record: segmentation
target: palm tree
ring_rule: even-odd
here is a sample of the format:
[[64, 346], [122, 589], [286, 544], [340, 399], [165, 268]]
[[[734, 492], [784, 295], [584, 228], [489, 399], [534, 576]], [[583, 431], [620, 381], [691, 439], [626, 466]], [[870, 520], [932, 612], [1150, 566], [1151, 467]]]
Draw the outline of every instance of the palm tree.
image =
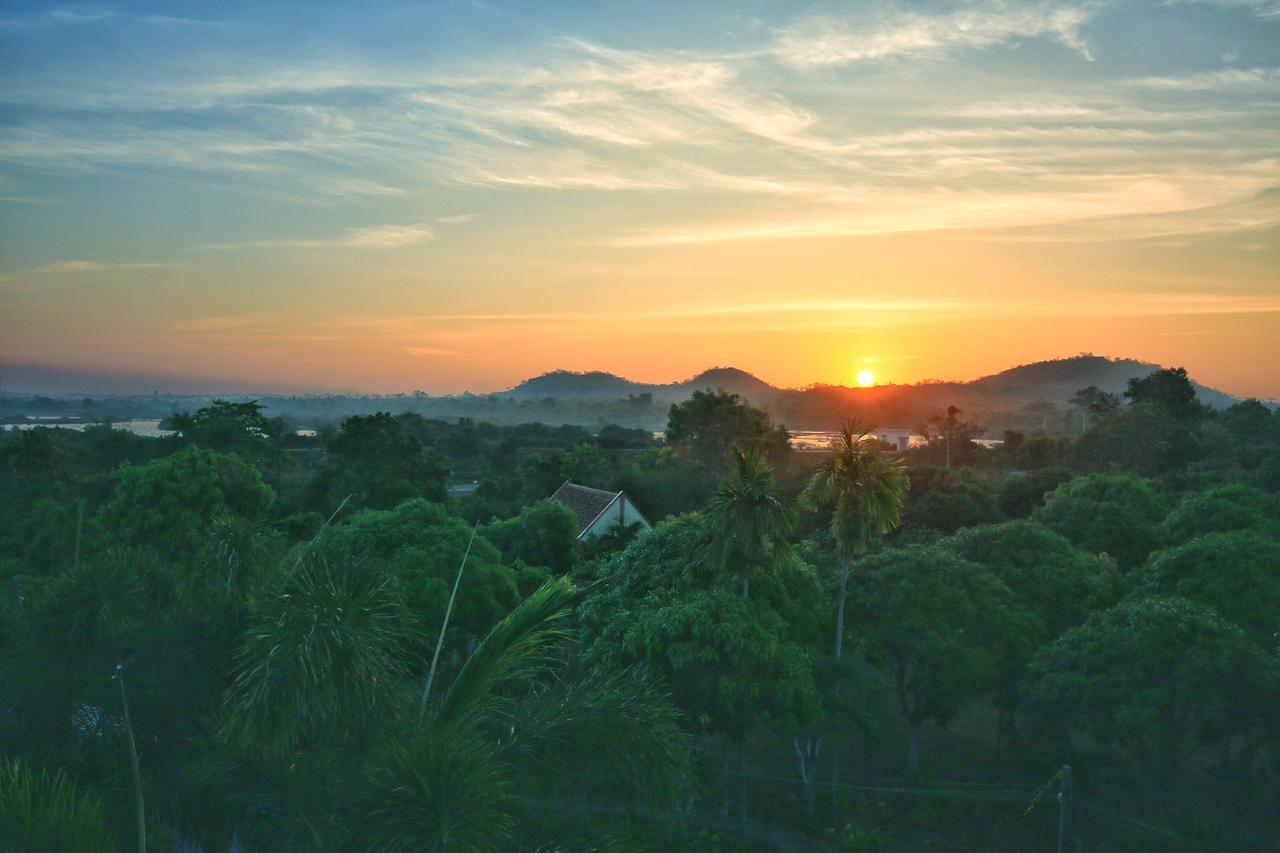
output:
[[[576, 638], [568, 620], [581, 596], [571, 580], [549, 580], [497, 625], [476, 649], [419, 728], [396, 742], [370, 768], [365, 796], [374, 825], [373, 847], [382, 850], [511, 850], [518, 840], [532, 847], [527, 828], [550, 811], [562, 812], [567, 802], [588, 803], [593, 790], [628, 794], [669, 809], [677, 801], [687, 761], [684, 738], [671, 705], [625, 674], [610, 677], [563, 678], [565, 657]], [[607, 833], [592, 843], [594, 848], [609, 847]], [[558, 847], [566, 826], [554, 827]], [[618, 838], [622, 850], [634, 841]]]
[[796, 520], [793, 508], [777, 491], [773, 471], [758, 451], [733, 448], [735, 471], [733, 478], [721, 485], [709, 501], [704, 513], [711, 536], [708, 553], [711, 563], [717, 570], [741, 578], [743, 599], [749, 597], [750, 578], [753, 573], [766, 570], [788, 547], [787, 538]]
[[847, 584], [853, 560], [865, 553], [873, 534], [886, 534], [900, 524], [907, 482], [900, 463], [885, 457], [878, 448], [871, 429], [863, 427], [854, 420], [843, 425], [830, 454], [813, 474], [802, 493], [801, 500], [808, 506], [833, 505], [831, 528], [841, 560], [841, 570], [834, 658], [839, 661], [842, 655]]
[[266, 849], [505, 850], [538, 844], [529, 827], [537, 823], [553, 843], [581, 827], [593, 804], [602, 811], [633, 795], [669, 812], [678, 802], [688, 760], [674, 707], [627, 672], [610, 677], [586, 677], [571, 670], [577, 636], [571, 620], [581, 593], [567, 578], [548, 581], [493, 628], [423, 714], [408, 650], [420, 642], [403, 628], [409, 621], [395, 611], [396, 586], [353, 561], [313, 553], [250, 622], [228, 704], [228, 714], [201, 767], [202, 790], [224, 792], [218, 808], [240, 836]]

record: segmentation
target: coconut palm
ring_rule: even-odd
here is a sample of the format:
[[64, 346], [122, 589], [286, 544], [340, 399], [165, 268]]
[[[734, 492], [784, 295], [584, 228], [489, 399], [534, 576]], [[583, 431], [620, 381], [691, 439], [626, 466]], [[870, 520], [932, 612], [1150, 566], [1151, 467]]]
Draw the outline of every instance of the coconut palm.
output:
[[834, 657], [838, 662], [842, 655], [847, 587], [852, 561], [865, 553], [873, 534], [884, 535], [900, 524], [907, 481], [900, 463], [881, 454], [871, 430], [852, 420], [843, 425], [830, 453], [811, 477], [801, 495], [802, 502], [809, 506], [832, 505], [831, 528], [841, 560]]
[[735, 469], [733, 478], [722, 484], [709, 501], [704, 514], [710, 534], [708, 554], [711, 563], [717, 570], [741, 578], [743, 598], [748, 598], [750, 578], [753, 573], [764, 571], [788, 548], [787, 537], [794, 525], [795, 515], [792, 506], [777, 490], [773, 471], [758, 451], [733, 448]]

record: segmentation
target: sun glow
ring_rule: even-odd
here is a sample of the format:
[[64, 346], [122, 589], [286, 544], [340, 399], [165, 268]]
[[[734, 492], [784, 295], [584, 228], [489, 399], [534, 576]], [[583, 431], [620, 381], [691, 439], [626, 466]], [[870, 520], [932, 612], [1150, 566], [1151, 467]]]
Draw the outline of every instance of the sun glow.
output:
[[859, 386], [864, 387], [869, 387], [873, 385], [875, 381], [874, 374], [869, 370], [863, 369], [858, 372], [856, 376], [856, 381]]

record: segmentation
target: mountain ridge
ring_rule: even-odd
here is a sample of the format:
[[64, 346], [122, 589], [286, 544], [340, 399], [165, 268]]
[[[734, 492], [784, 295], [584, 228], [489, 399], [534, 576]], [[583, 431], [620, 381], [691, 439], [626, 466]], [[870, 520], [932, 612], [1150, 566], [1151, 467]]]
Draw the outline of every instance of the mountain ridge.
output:
[[[947, 391], [967, 397], [979, 395], [991, 403], [1067, 402], [1076, 391], [1091, 385], [1112, 393], [1123, 393], [1129, 380], [1162, 368], [1159, 364], [1132, 359], [1083, 354], [1028, 363], [970, 380], [928, 380], [916, 383], [879, 385], [868, 388], [818, 383], [801, 388], [775, 387], [745, 370], [733, 367], [713, 367], [685, 380], [668, 383], [644, 383], [602, 371], [552, 371], [530, 378], [494, 396], [522, 399], [553, 397], [565, 399], [615, 399], [650, 393], [657, 399], [679, 399], [690, 395], [696, 390], [723, 390], [738, 394], [760, 405], [799, 395], [860, 395], [868, 398], [900, 395], [907, 392], [927, 393], [929, 397]], [[1199, 400], [1218, 409], [1245, 399], [1193, 381]]]

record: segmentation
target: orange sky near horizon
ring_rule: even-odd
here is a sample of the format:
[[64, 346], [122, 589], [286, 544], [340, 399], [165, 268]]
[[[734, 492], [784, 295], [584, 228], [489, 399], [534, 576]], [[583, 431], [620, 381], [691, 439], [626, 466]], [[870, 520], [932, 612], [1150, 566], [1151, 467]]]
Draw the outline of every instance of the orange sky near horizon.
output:
[[292, 7], [269, 3], [221, 4], [199, 20], [158, 15], [127, 1], [75, 13], [38, 3], [0, 18], [0, 372], [11, 389], [12, 364], [173, 378], [170, 387], [196, 391], [490, 392], [553, 369], [608, 371], [643, 382], [676, 382], [715, 365], [740, 367], [775, 385], [852, 384], [865, 368], [881, 383], [971, 379], [1024, 363], [1087, 352], [1185, 367], [1197, 381], [1236, 395], [1280, 399], [1280, 24], [1271, 0], [1196, 3], [970, 0], [867, 4], [761, 2], [749, 18], [734, 4], [665, 2], [643, 9], [582, 2], [439, 4], [375, 15], [354, 5], [319, 2], [303, 21]]

